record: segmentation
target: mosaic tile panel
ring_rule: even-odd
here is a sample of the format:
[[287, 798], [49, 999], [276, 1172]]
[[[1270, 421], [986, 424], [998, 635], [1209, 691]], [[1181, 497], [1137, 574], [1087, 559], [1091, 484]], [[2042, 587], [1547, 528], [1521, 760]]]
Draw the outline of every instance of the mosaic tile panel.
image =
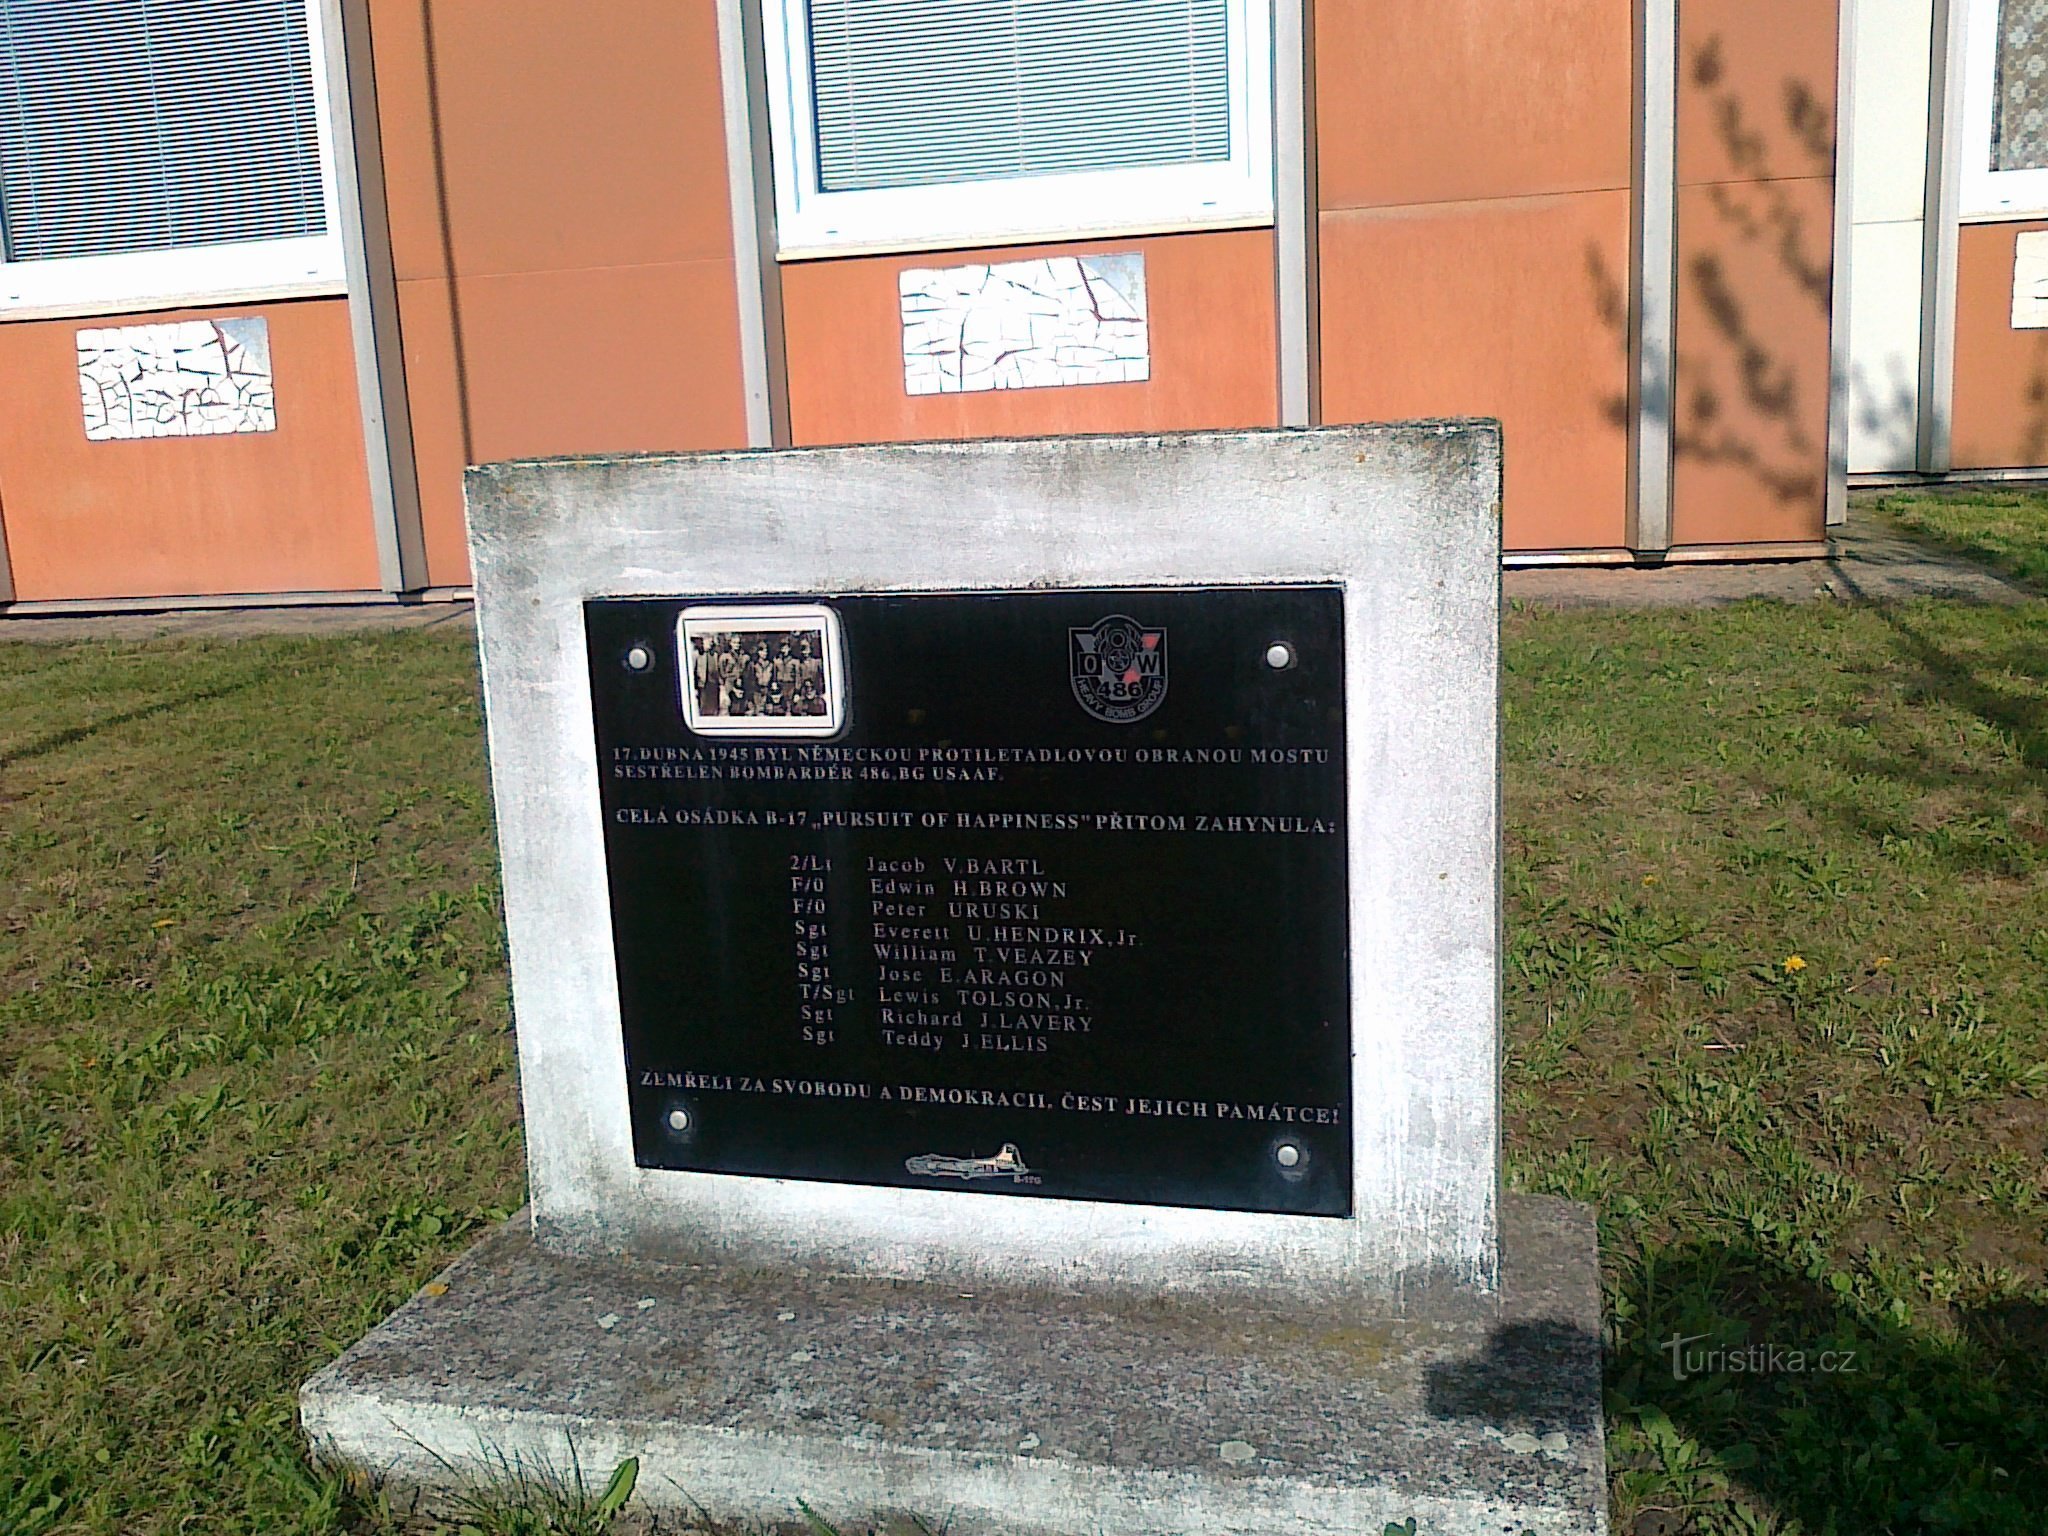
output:
[[2005, 0], [2000, 4], [1996, 68], [1996, 93], [1992, 127], [1991, 168], [1997, 172], [2048, 167], [2048, 0]]
[[212, 321], [197, 321], [81, 329], [75, 338], [86, 437], [93, 442], [275, 431], [277, 422], [266, 320], [259, 316]]
[[994, 390], [1142, 381], [1149, 377], [1149, 344], [1143, 255], [1132, 253], [905, 270], [899, 280], [905, 387], [910, 396]]
[[2016, 238], [2011, 319], [2013, 329], [2048, 328], [2048, 231], [2032, 231], [2019, 233]]

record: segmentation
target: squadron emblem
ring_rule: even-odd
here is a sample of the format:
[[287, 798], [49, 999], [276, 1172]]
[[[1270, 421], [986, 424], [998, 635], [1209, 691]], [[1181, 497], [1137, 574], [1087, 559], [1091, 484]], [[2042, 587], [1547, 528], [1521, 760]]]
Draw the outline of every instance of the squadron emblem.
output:
[[1151, 715], [1163, 701], [1167, 687], [1166, 629], [1146, 627], [1125, 615], [1111, 615], [1089, 628], [1070, 629], [1070, 675], [1075, 698], [1091, 716], [1113, 724], [1131, 723]]

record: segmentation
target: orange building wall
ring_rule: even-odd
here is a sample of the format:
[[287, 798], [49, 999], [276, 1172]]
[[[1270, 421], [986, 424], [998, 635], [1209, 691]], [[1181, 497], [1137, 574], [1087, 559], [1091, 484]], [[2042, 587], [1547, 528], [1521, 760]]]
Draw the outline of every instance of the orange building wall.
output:
[[1628, 247], [1633, 44], [1631, 0], [1561, 0], [1540, 8], [1451, 0], [1420, 13], [1393, 0], [1318, 0], [1315, 15], [1323, 415], [1330, 423], [1463, 414], [1499, 416], [1505, 436], [1505, 538], [1510, 549], [1619, 547], [1625, 538]]
[[1824, 536], [1833, 227], [1834, 124], [1838, 18], [1835, 0], [1689, 0], [1680, 8], [1678, 130], [1678, 227], [1673, 534], [1675, 544], [1815, 540]]
[[2048, 329], [2013, 329], [2011, 321], [2015, 240], [2021, 232], [2048, 229], [2046, 222], [1965, 225], [1959, 230], [1952, 419], [1952, 464], [1957, 468], [2035, 467], [2048, 462]]
[[612, 0], [591, 7], [544, 0], [370, 0], [380, 119], [430, 581], [449, 586], [468, 582], [460, 477], [464, 463], [541, 455], [740, 446], [746, 440], [714, 0]]
[[[148, 596], [376, 589], [380, 584], [346, 300], [321, 299], [142, 315], [0, 324], [0, 378], [7, 381], [6, 410], [0, 410], [0, 505], [17, 601]], [[104, 442], [87, 441], [79, 389], [76, 334], [80, 328], [260, 315], [267, 320], [278, 418], [275, 432]]]
[[[788, 263], [782, 273], [792, 434], [799, 445], [973, 437], [1270, 426], [1277, 421], [1277, 336], [1273, 242], [1270, 229]], [[898, 274], [907, 268], [1133, 251], [1144, 254], [1151, 359], [1147, 381], [917, 396], [905, 393]]]
[[[466, 462], [552, 454], [738, 446], [745, 432], [714, 0], [615, 0], [589, 7], [529, 0], [368, 0], [430, 582], [468, 582], [459, 472]], [[1394, 0], [1318, 0], [1315, 18], [1323, 409], [1331, 422], [1474, 413], [1501, 417], [1507, 434], [1506, 533], [1510, 549], [1616, 548], [1625, 541], [1626, 304], [1633, 0], [1560, 0], [1543, 7], [1442, 0], [1426, 23]], [[793, 432], [807, 443], [1260, 425], [1277, 419], [1273, 232], [1254, 230], [792, 263], [783, 269]], [[1818, 538], [1823, 514], [1832, 225], [1836, 0], [1690, 0], [1681, 11], [1676, 536], [1681, 544]], [[345, 305], [337, 298], [204, 312], [270, 316], [281, 422], [277, 434], [87, 445], [79, 421], [71, 321], [0, 324], [0, 373], [11, 386], [0, 428], [0, 518], [17, 598], [374, 588], [378, 581]], [[1133, 249], [1146, 253], [1153, 377], [1142, 383], [912, 398], [903, 392], [896, 276], [906, 265]], [[2048, 341], [2008, 326], [2012, 225], [1963, 230], [1954, 436], [1958, 466], [2040, 463], [2048, 450]]]

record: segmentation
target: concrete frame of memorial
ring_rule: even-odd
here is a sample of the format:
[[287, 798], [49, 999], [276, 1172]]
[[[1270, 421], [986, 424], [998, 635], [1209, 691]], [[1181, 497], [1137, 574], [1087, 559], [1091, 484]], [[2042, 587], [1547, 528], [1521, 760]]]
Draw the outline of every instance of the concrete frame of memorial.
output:
[[[1597, 1272], [1590, 1212], [1500, 1193], [1499, 430], [1491, 421], [1371, 427], [545, 461], [472, 469], [469, 514], [529, 1163], [531, 1207], [304, 1388], [301, 1411], [316, 1457], [430, 1489], [508, 1466], [588, 1467], [639, 1454], [646, 1496], [723, 1517], [791, 1520], [798, 1502], [855, 1523], [904, 1510], [961, 1531], [1358, 1531], [1414, 1516], [1426, 1532], [1604, 1532]], [[1354, 1202], [1345, 1219], [970, 1194], [636, 1168], [631, 1140], [582, 604], [602, 596], [757, 596], [1338, 583], [1344, 592]]]

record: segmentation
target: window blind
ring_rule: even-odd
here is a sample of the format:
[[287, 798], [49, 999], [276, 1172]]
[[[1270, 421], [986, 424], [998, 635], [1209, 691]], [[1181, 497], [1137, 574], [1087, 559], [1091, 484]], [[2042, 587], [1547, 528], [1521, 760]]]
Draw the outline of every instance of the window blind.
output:
[[1990, 169], [1997, 171], [2048, 168], [2048, 0], [2004, 0], [1999, 9]]
[[1231, 155], [1227, 0], [810, 0], [810, 47], [821, 191], [846, 191], [1227, 160]]
[[0, 0], [0, 227], [8, 260], [33, 261], [319, 235], [326, 230], [306, 0]]

